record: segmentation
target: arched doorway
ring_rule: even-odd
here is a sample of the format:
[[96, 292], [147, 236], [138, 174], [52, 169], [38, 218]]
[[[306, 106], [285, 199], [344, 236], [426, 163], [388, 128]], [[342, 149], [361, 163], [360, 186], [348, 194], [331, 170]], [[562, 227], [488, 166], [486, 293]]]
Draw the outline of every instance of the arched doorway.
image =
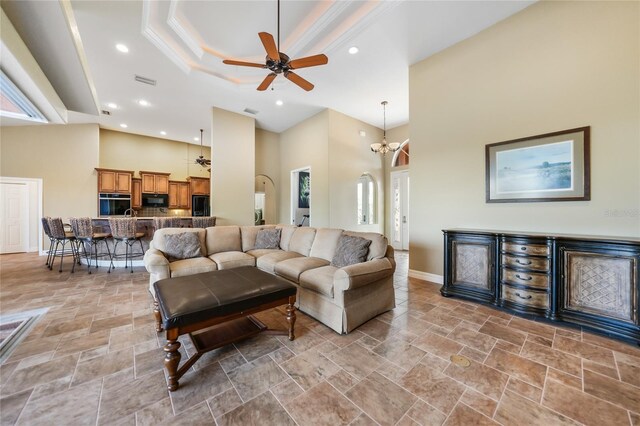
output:
[[255, 225], [268, 224], [277, 224], [277, 213], [276, 209], [277, 203], [275, 186], [271, 178], [265, 175], [257, 175], [255, 178]]

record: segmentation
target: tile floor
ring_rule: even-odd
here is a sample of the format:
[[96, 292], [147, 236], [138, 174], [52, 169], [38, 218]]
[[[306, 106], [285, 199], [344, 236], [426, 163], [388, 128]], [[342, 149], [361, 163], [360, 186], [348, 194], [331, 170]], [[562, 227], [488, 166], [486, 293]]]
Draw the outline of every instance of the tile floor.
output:
[[[179, 391], [167, 392], [162, 360], [164, 339], [154, 331], [150, 297], [147, 291], [148, 276], [140, 266], [131, 274], [121, 268], [109, 275], [104, 268], [94, 274], [47, 271], [44, 258], [29, 254], [0, 256], [0, 304], [3, 314], [44, 307], [51, 308], [0, 368], [0, 424], [110, 424], [127, 425], [170, 424], [267, 425], [405, 425], [538, 424], [640, 425], [640, 348], [574, 329], [558, 328], [516, 317], [485, 307], [439, 296], [437, 285], [407, 278], [407, 255], [399, 252], [396, 279], [397, 307], [342, 337], [304, 314], [298, 314], [296, 340], [264, 335], [207, 354], [181, 379]], [[281, 312], [271, 311], [260, 317], [270, 325], [285, 325]], [[453, 353], [472, 360], [466, 369], [450, 362]], [[193, 347], [183, 341], [187, 353]]]

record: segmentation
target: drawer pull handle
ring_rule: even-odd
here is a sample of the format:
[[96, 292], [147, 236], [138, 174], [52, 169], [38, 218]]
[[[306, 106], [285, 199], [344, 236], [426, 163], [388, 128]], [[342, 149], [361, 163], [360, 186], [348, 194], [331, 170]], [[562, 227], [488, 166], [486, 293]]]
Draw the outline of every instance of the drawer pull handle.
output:
[[515, 295], [520, 298], [523, 299], [527, 300], [532, 298], [532, 296], [531, 295], [523, 296], [518, 292], [516, 292]]
[[523, 246], [522, 246], [519, 248], [523, 251], [526, 251], [527, 249], [527, 247]]
[[529, 265], [533, 262], [531, 261], [523, 262], [519, 259], [516, 259], [516, 263], [522, 265]]
[[527, 281], [529, 281], [533, 279], [533, 277], [523, 277], [518, 274], [515, 274], [516, 278]]

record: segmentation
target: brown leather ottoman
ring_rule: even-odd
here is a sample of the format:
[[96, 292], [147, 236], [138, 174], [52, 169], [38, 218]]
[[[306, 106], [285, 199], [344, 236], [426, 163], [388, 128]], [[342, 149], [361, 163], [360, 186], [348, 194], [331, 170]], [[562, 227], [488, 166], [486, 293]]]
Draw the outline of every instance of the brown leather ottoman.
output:
[[[242, 267], [161, 280], [154, 283], [156, 298], [154, 311], [157, 332], [166, 330], [167, 344], [163, 347], [166, 353], [164, 364], [168, 374], [168, 390], [173, 391], [179, 388], [178, 380], [203, 354], [209, 351], [259, 333], [268, 328], [251, 314], [286, 304], [288, 328], [283, 334], [288, 334], [289, 340], [294, 340], [296, 286], [283, 279], [250, 266]], [[178, 369], [181, 357], [179, 350], [181, 343], [177, 340], [179, 336], [189, 333], [197, 352]]]

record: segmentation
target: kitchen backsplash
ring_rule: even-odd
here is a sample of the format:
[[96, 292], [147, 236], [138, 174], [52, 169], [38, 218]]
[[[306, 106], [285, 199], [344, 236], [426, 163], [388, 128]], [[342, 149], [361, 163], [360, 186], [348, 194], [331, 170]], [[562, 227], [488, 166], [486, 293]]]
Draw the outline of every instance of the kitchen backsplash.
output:
[[137, 216], [142, 217], [179, 217], [183, 216], [190, 217], [191, 215], [191, 211], [187, 209], [173, 209], [154, 207], [144, 207], [140, 210], [138, 210]]

